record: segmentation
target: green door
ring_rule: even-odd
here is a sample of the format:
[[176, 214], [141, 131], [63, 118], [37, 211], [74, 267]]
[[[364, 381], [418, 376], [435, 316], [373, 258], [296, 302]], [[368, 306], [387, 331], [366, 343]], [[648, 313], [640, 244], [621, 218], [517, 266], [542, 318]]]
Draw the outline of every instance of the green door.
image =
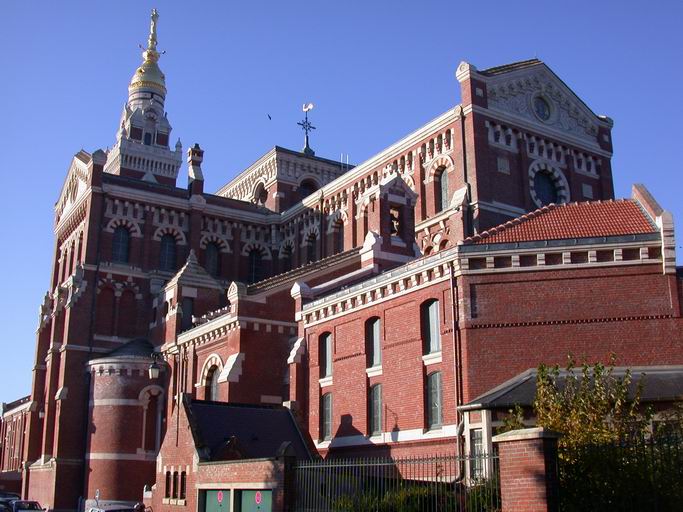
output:
[[240, 512], [271, 512], [272, 508], [272, 490], [241, 490], [241, 499], [240, 503], [241, 505]]
[[231, 499], [230, 490], [208, 490], [203, 493], [203, 504], [200, 502], [199, 510], [205, 512], [229, 512]]

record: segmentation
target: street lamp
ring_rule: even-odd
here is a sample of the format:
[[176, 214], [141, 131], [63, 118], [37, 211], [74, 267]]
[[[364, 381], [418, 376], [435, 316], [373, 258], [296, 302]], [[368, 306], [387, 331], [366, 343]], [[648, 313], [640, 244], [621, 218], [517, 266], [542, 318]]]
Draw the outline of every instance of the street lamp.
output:
[[158, 362], [162, 357], [160, 353], [156, 352], [152, 352], [151, 357], [153, 361], [150, 365], [148, 369], [149, 379], [154, 380], [158, 378], [160, 373], [161, 367]]

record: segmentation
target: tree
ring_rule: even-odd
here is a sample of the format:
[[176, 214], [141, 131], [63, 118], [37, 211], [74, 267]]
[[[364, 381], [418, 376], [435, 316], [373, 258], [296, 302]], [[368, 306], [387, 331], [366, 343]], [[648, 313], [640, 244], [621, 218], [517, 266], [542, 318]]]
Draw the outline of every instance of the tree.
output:
[[[538, 425], [563, 434], [559, 442], [560, 449], [565, 448], [564, 453], [571, 453], [573, 448], [594, 444], [608, 444], [644, 434], [649, 424], [652, 412], [641, 407], [642, 379], [634, 389], [632, 374], [629, 368], [621, 378], [614, 375], [615, 356], [612, 354], [609, 366], [599, 363], [592, 365], [584, 363], [580, 368], [576, 368], [574, 359], [570, 357], [565, 372], [561, 372], [559, 365], [549, 367], [544, 365], [538, 366], [536, 395], [534, 406]], [[629, 397], [629, 391], [633, 388], [633, 396]]]

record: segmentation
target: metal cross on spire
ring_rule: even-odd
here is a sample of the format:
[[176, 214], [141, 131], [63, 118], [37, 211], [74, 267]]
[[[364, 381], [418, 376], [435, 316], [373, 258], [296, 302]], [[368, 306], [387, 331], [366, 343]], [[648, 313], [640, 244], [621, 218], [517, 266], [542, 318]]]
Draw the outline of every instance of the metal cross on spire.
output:
[[314, 150], [310, 147], [309, 142], [309, 132], [316, 129], [316, 127], [312, 125], [308, 119], [308, 111], [313, 109], [314, 106], [312, 102], [304, 104], [302, 109], [305, 114], [305, 119], [297, 124], [302, 127], [305, 133], [305, 145], [303, 149], [303, 153], [310, 156], [314, 156], [315, 154]]

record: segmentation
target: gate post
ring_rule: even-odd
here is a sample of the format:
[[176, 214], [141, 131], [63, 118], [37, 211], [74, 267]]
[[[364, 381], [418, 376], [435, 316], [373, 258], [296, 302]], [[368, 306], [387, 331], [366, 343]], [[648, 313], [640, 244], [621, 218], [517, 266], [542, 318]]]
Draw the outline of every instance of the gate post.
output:
[[556, 512], [559, 507], [559, 487], [557, 463], [557, 440], [561, 434], [539, 427], [511, 431], [493, 437], [492, 441], [498, 445], [500, 472], [500, 488], [503, 512]]

